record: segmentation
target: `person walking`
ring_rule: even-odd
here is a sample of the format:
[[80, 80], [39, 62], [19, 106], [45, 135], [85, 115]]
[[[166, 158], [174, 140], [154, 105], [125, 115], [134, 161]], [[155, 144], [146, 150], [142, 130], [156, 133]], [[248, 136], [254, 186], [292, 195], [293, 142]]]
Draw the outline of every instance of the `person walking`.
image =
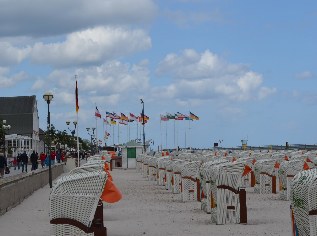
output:
[[41, 165], [43, 169], [45, 165], [45, 162], [46, 154], [43, 152], [41, 152], [40, 157]]
[[3, 152], [1, 152], [0, 155], [0, 178], [3, 178], [5, 169], [7, 166], [7, 162]]
[[32, 166], [31, 170], [36, 170], [37, 166], [37, 159], [38, 159], [36, 154], [34, 150], [33, 151], [31, 155], [30, 160], [32, 164]]
[[21, 154], [19, 153], [18, 152], [17, 161], [18, 170], [20, 170], [21, 162]]
[[24, 151], [22, 155], [21, 153], [22, 170], [22, 172], [24, 172], [24, 168], [27, 173], [28, 158], [28, 154], [27, 156], [26, 151]]

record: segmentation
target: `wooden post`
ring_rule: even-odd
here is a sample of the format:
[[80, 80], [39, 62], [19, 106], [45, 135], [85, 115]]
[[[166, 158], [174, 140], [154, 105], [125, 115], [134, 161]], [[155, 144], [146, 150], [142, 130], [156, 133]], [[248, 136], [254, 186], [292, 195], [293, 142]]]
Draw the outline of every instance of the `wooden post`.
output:
[[198, 179], [196, 179], [197, 189], [197, 201], [201, 202], [199, 201], [201, 201], [200, 186], [200, 180]]
[[276, 194], [276, 176], [272, 176], [272, 193], [275, 194]]
[[245, 189], [240, 189], [239, 192], [240, 209], [240, 224], [247, 224], [247, 214], [246, 197], [246, 193]]
[[254, 171], [251, 171], [251, 187], [254, 187], [256, 183], [256, 181]]

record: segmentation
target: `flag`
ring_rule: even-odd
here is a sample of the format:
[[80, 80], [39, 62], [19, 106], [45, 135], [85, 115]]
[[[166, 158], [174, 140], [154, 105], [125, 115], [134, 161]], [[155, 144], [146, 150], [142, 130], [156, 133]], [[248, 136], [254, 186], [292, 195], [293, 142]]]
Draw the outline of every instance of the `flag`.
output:
[[109, 112], [106, 111], [106, 117], [113, 118], [113, 114]]
[[[148, 116], [144, 114], [144, 123], [148, 123], [146, 122], [150, 119], [149, 118]], [[141, 112], [139, 119], [139, 122], [143, 123], [143, 117]]]
[[109, 124], [109, 121], [107, 119], [103, 118], [104, 123]]
[[169, 120], [167, 116], [165, 115], [160, 115], [160, 120], [163, 121], [168, 121]]
[[166, 116], [168, 119], [175, 119], [175, 115], [173, 115], [169, 113], [167, 113]]
[[120, 119], [122, 117], [118, 115], [114, 112], [111, 114], [113, 115], [113, 119]]
[[279, 164], [276, 160], [274, 167], [274, 168], [279, 169], [280, 167], [280, 162]]
[[95, 116], [101, 118], [101, 115], [97, 107], [96, 105]]
[[111, 119], [110, 122], [111, 125], [116, 125], [116, 121], [113, 119]]
[[190, 111], [189, 117], [193, 120], [199, 120], [199, 117], [197, 116], [191, 112]]
[[127, 125], [128, 124], [126, 120], [121, 120], [120, 119], [119, 124]]
[[133, 113], [130, 113], [130, 120], [134, 121], [138, 119], [137, 118]]
[[79, 108], [78, 97], [78, 92], [77, 79], [76, 82], [75, 94], [76, 100], [76, 112], [78, 113]]
[[128, 121], [129, 119], [125, 114], [121, 113], [121, 115], [120, 119], [124, 121]]
[[180, 120], [182, 120], [186, 118], [187, 116], [179, 112], [178, 112], [174, 115]]

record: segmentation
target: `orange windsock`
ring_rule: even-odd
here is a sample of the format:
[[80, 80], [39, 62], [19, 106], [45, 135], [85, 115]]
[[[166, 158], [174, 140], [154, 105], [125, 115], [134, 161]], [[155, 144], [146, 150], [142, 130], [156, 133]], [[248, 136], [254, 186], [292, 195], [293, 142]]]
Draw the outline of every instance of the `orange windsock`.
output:
[[242, 176], [246, 176], [248, 174], [252, 171], [252, 169], [249, 165], [245, 165], [245, 166]]
[[106, 202], [110, 203], [114, 203], [120, 201], [122, 198], [122, 194], [121, 192], [110, 179], [107, 179], [104, 189], [101, 196], [101, 199]]
[[310, 168], [306, 161], [304, 161], [303, 170], [309, 170]]
[[280, 162], [279, 164], [276, 160], [274, 167], [275, 168], [277, 168], [277, 170], [280, 166]]

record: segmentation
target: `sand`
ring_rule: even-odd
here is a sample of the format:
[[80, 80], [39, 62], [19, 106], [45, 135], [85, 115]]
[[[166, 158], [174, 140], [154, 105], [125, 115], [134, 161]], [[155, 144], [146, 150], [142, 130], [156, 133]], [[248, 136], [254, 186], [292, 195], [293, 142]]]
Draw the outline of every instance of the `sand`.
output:
[[[159, 186], [154, 183], [147, 180], [134, 170], [128, 170], [114, 169], [112, 173], [114, 181], [123, 194], [123, 198], [120, 202], [113, 204], [104, 204], [104, 223], [108, 231], [108, 236], [137, 236], [141, 235], [160, 236], [215, 235], [215, 236], [238, 235], [275, 235], [287, 236], [291, 235], [291, 222], [289, 214], [289, 208], [290, 202], [278, 200], [278, 195], [261, 195], [251, 192], [247, 192], [248, 224], [244, 225], [235, 224], [227, 225], [215, 225], [210, 223], [210, 216], [200, 209], [200, 202], [182, 202], [180, 194], [173, 194], [165, 190], [163, 186]], [[50, 190], [48, 185], [35, 192], [28, 198], [19, 205], [0, 217], [0, 236], [42, 236], [49, 235], [50, 226], [48, 212], [49, 196]]]

